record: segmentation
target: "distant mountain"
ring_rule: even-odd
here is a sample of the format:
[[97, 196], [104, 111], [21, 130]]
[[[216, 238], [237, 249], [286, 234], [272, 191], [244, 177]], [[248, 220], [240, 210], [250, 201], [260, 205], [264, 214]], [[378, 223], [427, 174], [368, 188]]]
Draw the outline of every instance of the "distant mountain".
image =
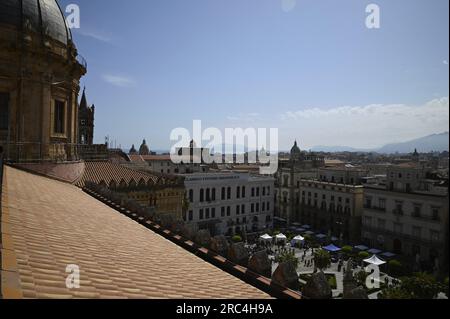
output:
[[440, 152], [449, 150], [449, 132], [443, 132], [445, 133], [431, 135], [402, 143], [389, 144], [381, 148], [376, 150], [376, 152], [381, 153], [410, 153], [417, 149], [419, 153], [424, 153], [429, 152], [436, 151]]
[[416, 149], [421, 153], [431, 152], [434, 151], [441, 152], [449, 150], [449, 132], [445, 132], [440, 134], [435, 134], [420, 138], [401, 143], [394, 143], [386, 145], [380, 148], [374, 149], [360, 149], [344, 146], [317, 146], [312, 148], [312, 151], [317, 152], [372, 152], [389, 154], [396, 153], [412, 153]]
[[316, 152], [324, 152], [328, 153], [339, 152], [362, 152], [369, 151], [371, 150], [366, 150], [358, 149], [350, 147], [344, 146], [316, 146], [312, 148], [311, 151]]

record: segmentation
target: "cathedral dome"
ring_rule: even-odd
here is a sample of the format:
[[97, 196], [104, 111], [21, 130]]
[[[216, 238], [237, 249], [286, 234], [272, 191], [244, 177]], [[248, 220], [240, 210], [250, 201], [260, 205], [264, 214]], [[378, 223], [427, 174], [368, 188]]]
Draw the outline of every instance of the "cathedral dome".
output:
[[299, 147], [298, 146], [297, 141], [295, 141], [295, 143], [291, 150], [291, 155], [297, 155], [301, 153], [301, 151]]
[[139, 155], [150, 155], [150, 151], [149, 147], [148, 147], [145, 139], [144, 138], [142, 145], [140, 147], [139, 151]]
[[65, 22], [65, 18], [56, 0], [0, 0], [0, 27], [4, 26], [12, 28], [24, 33], [28, 32], [36, 34], [40, 36], [43, 35], [47, 38], [57, 41], [66, 46], [71, 40], [71, 33]]

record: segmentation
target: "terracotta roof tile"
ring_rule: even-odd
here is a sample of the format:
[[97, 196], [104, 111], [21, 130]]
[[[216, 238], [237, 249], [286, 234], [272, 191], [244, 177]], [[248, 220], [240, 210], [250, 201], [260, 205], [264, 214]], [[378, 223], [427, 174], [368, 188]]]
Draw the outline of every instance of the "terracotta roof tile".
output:
[[[2, 290], [4, 298], [269, 298], [267, 294], [206, 262], [135, 222], [91, 197], [75, 186], [27, 173], [6, 166], [2, 199], [2, 224], [6, 222], [9, 235], [7, 239], [9, 249], [2, 249]], [[65, 285], [67, 264], [77, 264], [81, 269], [81, 289], [68, 289]]]
[[105, 182], [108, 186], [113, 180], [118, 187], [122, 180], [128, 185], [132, 180], [138, 185], [142, 179], [146, 184], [156, 184], [159, 178], [155, 175], [134, 170], [121, 166], [121, 165], [108, 162], [85, 162], [85, 169], [83, 175], [80, 180], [75, 184], [78, 186], [83, 187], [87, 181], [98, 183]]

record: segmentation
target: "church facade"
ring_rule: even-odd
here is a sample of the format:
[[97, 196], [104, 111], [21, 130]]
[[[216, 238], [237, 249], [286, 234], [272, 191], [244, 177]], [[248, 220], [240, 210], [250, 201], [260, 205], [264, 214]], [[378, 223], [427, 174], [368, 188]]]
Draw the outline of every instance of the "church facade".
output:
[[87, 72], [87, 63], [78, 54], [70, 32], [66, 25], [64, 16], [56, 0], [23, 1], [0, 1], [0, 146], [3, 151], [3, 156], [7, 161], [16, 163], [23, 162], [69, 162], [78, 160], [77, 144], [78, 140], [78, 99], [80, 78]]

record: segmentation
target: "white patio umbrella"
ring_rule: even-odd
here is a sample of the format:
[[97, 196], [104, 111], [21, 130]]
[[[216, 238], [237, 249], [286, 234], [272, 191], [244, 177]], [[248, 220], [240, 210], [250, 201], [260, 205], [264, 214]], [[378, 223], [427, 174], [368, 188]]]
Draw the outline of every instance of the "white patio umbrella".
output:
[[265, 242], [272, 241], [273, 237], [269, 236], [271, 235], [265, 234], [261, 236], [260, 235], [260, 240]]
[[292, 239], [292, 240], [297, 243], [300, 242], [306, 241], [305, 240], [305, 238], [300, 235], [297, 236]]
[[385, 264], [386, 264], [386, 262], [380, 259], [375, 255], [371, 256], [373, 257], [364, 260], [365, 263], [366, 261], [366, 263], [378, 266]]
[[287, 238], [284, 234], [280, 233], [281, 234], [276, 235], [276, 237], [275, 237], [277, 242], [282, 241], [286, 241], [287, 239]]

